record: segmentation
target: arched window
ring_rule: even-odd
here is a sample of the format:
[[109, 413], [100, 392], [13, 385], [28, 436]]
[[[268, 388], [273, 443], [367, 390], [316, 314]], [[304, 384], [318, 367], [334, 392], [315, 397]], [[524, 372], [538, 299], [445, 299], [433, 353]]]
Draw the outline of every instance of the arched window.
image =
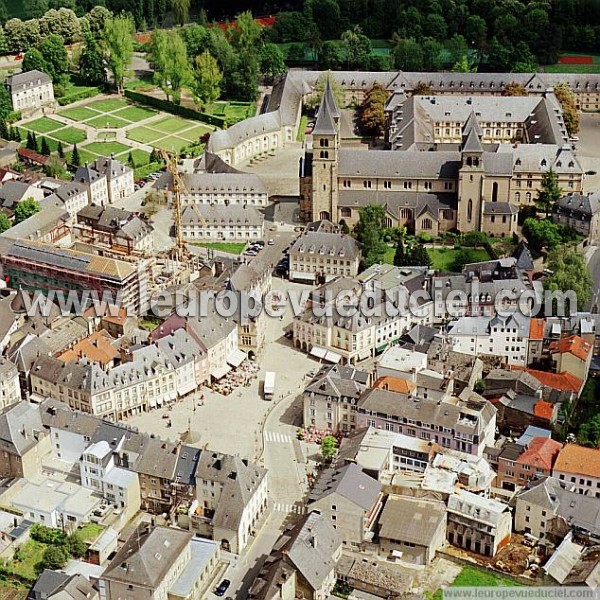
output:
[[320, 154], [320, 158], [328, 159], [328, 151], [321, 151]]
[[527, 192], [526, 195], [526, 202], [529, 204], [531, 201], [531, 192]]
[[468, 156], [470, 157], [467, 157], [466, 162], [467, 166], [472, 166], [472, 157]]
[[516, 192], [515, 195], [515, 200], [516, 202], [520, 202], [521, 196], [520, 192]]
[[433, 224], [431, 219], [429, 218], [425, 218], [422, 222], [422, 229], [426, 230], [430, 230], [433, 228]]
[[412, 212], [411, 210], [407, 208], [403, 208], [402, 210], [401, 208], [400, 215], [401, 219], [410, 220], [412, 217]]
[[492, 191], [492, 202], [497, 202], [498, 192], [498, 184], [497, 182], [493, 182]]
[[467, 218], [468, 222], [471, 222], [472, 219], [473, 205], [472, 199], [469, 199], [467, 205]]

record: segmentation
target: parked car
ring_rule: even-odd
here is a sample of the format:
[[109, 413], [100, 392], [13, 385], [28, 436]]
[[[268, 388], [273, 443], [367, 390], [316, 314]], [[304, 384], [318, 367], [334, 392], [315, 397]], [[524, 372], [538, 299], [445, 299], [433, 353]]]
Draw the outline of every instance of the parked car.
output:
[[269, 239], [268, 241], [268, 245], [270, 246], [274, 245], [274, 241], [273, 239]]
[[215, 595], [220, 596], [224, 596], [225, 593], [231, 584], [230, 580], [226, 579], [224, 579], [215, 590]]

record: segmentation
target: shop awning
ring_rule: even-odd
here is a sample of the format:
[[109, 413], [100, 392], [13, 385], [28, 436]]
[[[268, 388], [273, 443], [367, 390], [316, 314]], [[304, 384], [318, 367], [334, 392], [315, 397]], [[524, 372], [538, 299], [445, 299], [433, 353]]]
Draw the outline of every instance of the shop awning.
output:
[[314, 282], [316, 278], [315, 274], [313, 273], [294, 271], [290, 271], [289, 275], [289, 279], [293, 281], [301, 281]]
[[239, 367], [242, 363], [247, 357], [246, 353], [239, 349], [237, 349], [229, 355], [227, 359], [227, 363], [233, 367]]
[[328, 351], [325, 356], [325, 360], [336, 364], [340, 362], [342, 358], [343, 357], [339, 354], [331, 351]]
[[358, 360], [364, 360], [368, 358], [369, 358], [371, 353], [369, 349], [365, 349], [367, 350], [363, 350], [358, 353]]
[[228, 365], [224, 365], [224, 366], [214, 368], [210, 373], [212, 378], [217, 381], [223, 378], [231, 369], [232, 368]]
[[327, 350], [324, 348], [317, 346], [313, 346], [310, 352], [311, 355], [324, 360], [327, 354]]
[[149, 407], [152, 408], [156, 408], [157, 404], [156, 405], [156, 400], [153, 398], [149, 400]]

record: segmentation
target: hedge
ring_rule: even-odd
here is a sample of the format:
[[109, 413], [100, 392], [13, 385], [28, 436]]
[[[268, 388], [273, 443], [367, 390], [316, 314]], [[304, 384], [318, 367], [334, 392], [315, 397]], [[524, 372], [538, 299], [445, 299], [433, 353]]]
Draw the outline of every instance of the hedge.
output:
[[226, 125], [226, 120], [217, 116], [204, 113], [190, 108], [175, 104], [169, 101], [151, 96], [131, 90], [125, 90], [124, 95], [131, 100], [157, 109], [166, 112], [185, 118], [201, 121], [219, 128], [224, 128]]
[[102, 91], [101, 88], [95, 87], [90, 87], [88, 88], [81, 89], [69, 94], [67, 94], [57, 99], [58, 103], [63, 106], [70, 104], [74, 102], [95, 96], [103, 92]]
[[7, 124], [11, 124], [21, 120], [22, 116], [21, 112], [19, 111], [11, 111], [6, 115], [5, 120]]
[[163, 162], [153, 162], [148, 164], [134, 169], [134, 178], [137, 179], [143, 178], [152, 173], [160, 171], [164, 164]]

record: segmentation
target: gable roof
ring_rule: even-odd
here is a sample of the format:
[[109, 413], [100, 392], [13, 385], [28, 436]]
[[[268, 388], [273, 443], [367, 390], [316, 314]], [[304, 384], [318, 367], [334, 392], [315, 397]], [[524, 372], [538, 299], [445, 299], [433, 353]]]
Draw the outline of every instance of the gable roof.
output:
[[551, 343], [549, 348], [552, 353], [558, 353], [563, 354], [568, 353], [585, 362], [589, 357], [592, 350], [592, 344], [579, 336], [573, 335]]
[[519, 457], [516, 462], [549, 471], [552, 469], [555, 460], [562, 447], [561, 443], [550, 438], [538, 437], [532, 440], [528, 447]]
[[560, 451], [554, 465], [554, 471], [583, 475], [600, 478], [600, 449], [583, 447], [575, 444], [567, 444]]

